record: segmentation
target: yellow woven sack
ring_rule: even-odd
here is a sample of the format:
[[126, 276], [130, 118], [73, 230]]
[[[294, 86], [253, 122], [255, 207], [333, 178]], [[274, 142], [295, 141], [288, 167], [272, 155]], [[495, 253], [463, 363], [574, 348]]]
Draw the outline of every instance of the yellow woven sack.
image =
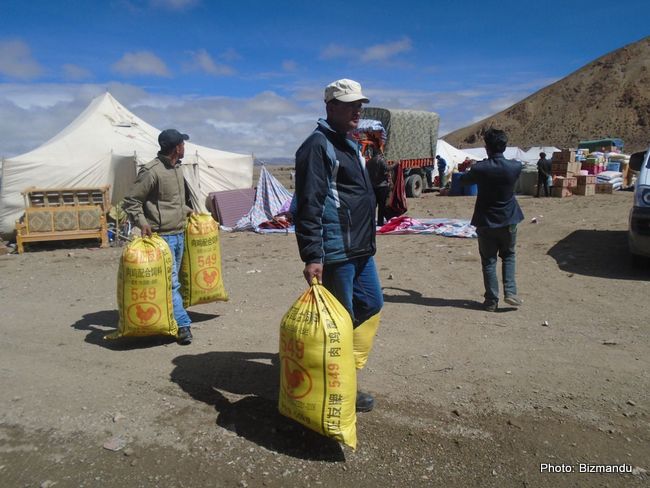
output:
[[355, 449], [357, 441], [356, 434], [356, 374], [353, 351], [351, 318], [343, 306], [322, 286], [315, 283], [296, 301], [283, 318], [280, 327], [280, 382], [279, 409], [280, 413], [319, 433], [337, 440]]
[[117, 288], [117, 297], [119, 313], [118, 331], [105, 336], [107, 340], [126, 336], [177, 335], [178, 327], [173, 313], [171, 275], [173, 262], [171, 252], [166, 242], [155, 233], [152, 237], [136, 238], [123, 251], [118, 271]]
[[218, 223], [214, 220], [210, 214], [192, 214], [188, 220], [185, 231], [185, 241], [184, 252], [179, 275], [184, 307], [188, 307], [199, 303], [206, 303], [216, 301], [228, 301], [228, 295], [224, 288], [221, 269], [221, 261], [219, 231]]
[[355, 365], [357, 369], [362, 369], [365, 365], [373, 345], [375, 335], [379, 325], [380, 319], [380, 313], [377, 313], [355, 328], [353, 332], [353, 341]]

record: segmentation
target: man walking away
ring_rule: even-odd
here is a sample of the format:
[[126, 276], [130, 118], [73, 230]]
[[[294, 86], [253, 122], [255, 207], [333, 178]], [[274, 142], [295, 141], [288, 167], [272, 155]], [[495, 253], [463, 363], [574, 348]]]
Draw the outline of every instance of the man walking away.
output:
[[505, 159], [503, 153], [507, 145], [508, 138], [503, 130], [489, 129], [483, 135], [488, 158], [475, 164], [470, 170], [461, 176], [461, 185], [477, 184], [478, 192], [471, 224], [477, 228], [478, 243], [485, 289], [485, 300], [483, 305], [486, 311], [496, 311], [498, 306], [499, 288], [496, 268], [497, 256], [501, 258], [505, 302], [516, 307], [522, 305], [522, 300], [518, 297], [515, 276], [515, 252], [517, 229], [517, 224], [523, 220], [523, 214], [515, 197], [514, 188], [522, 169], [521, 162]]

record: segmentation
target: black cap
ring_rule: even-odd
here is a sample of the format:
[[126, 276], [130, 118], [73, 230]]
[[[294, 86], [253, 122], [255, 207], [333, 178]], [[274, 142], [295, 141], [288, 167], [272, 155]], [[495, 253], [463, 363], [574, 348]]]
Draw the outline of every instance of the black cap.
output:
[[159, 145], [163, 150], [172, 148], [183, 142], [185, 140], [189, 140], [189, 135], [180, 133], [177, 129], [166, 129], [161, 132], [158, 138]]

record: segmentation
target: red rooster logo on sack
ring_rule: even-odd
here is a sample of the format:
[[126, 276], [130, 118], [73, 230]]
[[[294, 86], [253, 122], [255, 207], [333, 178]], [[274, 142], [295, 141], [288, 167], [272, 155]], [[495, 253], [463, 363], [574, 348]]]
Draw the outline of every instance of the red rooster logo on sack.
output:
[[208, 267], [200, 270], [194, 274], [194, 283], [201, 289], [209, 291], [216, 287], [219, 283], [219, 270], [215, 267]]
[[295, 399], [301, 398], [307, 395], [312, 389], [312, 382], [308, 372], [299, 364], [290, 358], [285, 357], [283, 363], [284, 377], [283, 386], [288, 396]]
[[136, 304], [136, 315], [140, 321], [142, 325], [150, 321], [154, 315], [156, 311], [154, 307], [150, 307], [145, 310], [142, 308], [140, 304]]
[[208, 272], [208, 270], [204, 270], [203, 273], [203, 278], [205, 282], [208, 286], [212, 287], [215, 280], [217, 276], [217, 271], [215, 270], [211, 271], [213, 272]]
[[153, 325], [157, 323], [161, 316], [161, 310], [155, 303], [147, 302], [134, 303], [128, 307], [127, 314], [129, 319], [132, 324], [136, 324], [141, 327], [145, 327]]

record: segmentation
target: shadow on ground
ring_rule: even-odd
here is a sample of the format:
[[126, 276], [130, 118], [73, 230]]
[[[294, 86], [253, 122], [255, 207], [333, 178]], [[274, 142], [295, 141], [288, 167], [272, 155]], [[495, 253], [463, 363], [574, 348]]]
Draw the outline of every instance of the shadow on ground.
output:
[[[483, 310], [482, 302], [471, 300], [438, 298], [434, 297], [425, 297], [418, 291], [393, 287], [383, 287], [383, 295], [384, 301], [389, 303], [410, 304], [432, 307], [448, 307], [463, 308], [473, 310]], [[516, 310], [512, 307], [500, 307], [497, 312], [502, 312]], [[387, 291], [395, 291], [399, 293], [387, 293]]]
[[[269, 450], [302, 459], [336, 462], [345, 460], [344, 453], [338, 442], [318, 434], [279, 414], [277, 407], [279, 386], [279, 375], [278, 354], [234, 352], [214, 352], [176, 357], [173, 361], [175, 367], [171, 374], [171, 379], [193, 398], [213, 406], [217, 413], [216, 424]], [[244, 396], [238, 400], [231, 401], [225, 396]]]
[[650, 270], [646, 267], [634, 265], [627, 244], [627, 231], [576, 230], [550, 248], [547, 254], [555, 259], [560, 269], [565, 272], [589, 276], [614, 279], [637, 280], [648, 280], [650, 276]]
[[[170, 336], [132, 337], [125, 337], [113, 340], [104, 339], [105, 336], [117, 330], [119, 321], [119, 317], [118, 310], [104, 310], [86, 314], [71, 326], [76, 329], [88, 332], [85, 339], [86, 342], [113, 350], [119, 350], [140, 349], [159, 346], [175, 342], [175, 338]], [[193, 323], [198, 323], [210, 320], [219, 316], [218, 314], [208, 314], [200, 312], [187, 311]]]
[[170, 336], [134, 337], [129, 337], [112, 340], [104, 339], [104, 336], [117, 330], [119, 319], [118, 310], [104, 310], [86, 314], [71, 326], [76, 330], [87, 331], [85, 342], [106, 348], [112, 350], [119, 350], [140, 349], [159, 346], [175, 342], [175, 338]]

